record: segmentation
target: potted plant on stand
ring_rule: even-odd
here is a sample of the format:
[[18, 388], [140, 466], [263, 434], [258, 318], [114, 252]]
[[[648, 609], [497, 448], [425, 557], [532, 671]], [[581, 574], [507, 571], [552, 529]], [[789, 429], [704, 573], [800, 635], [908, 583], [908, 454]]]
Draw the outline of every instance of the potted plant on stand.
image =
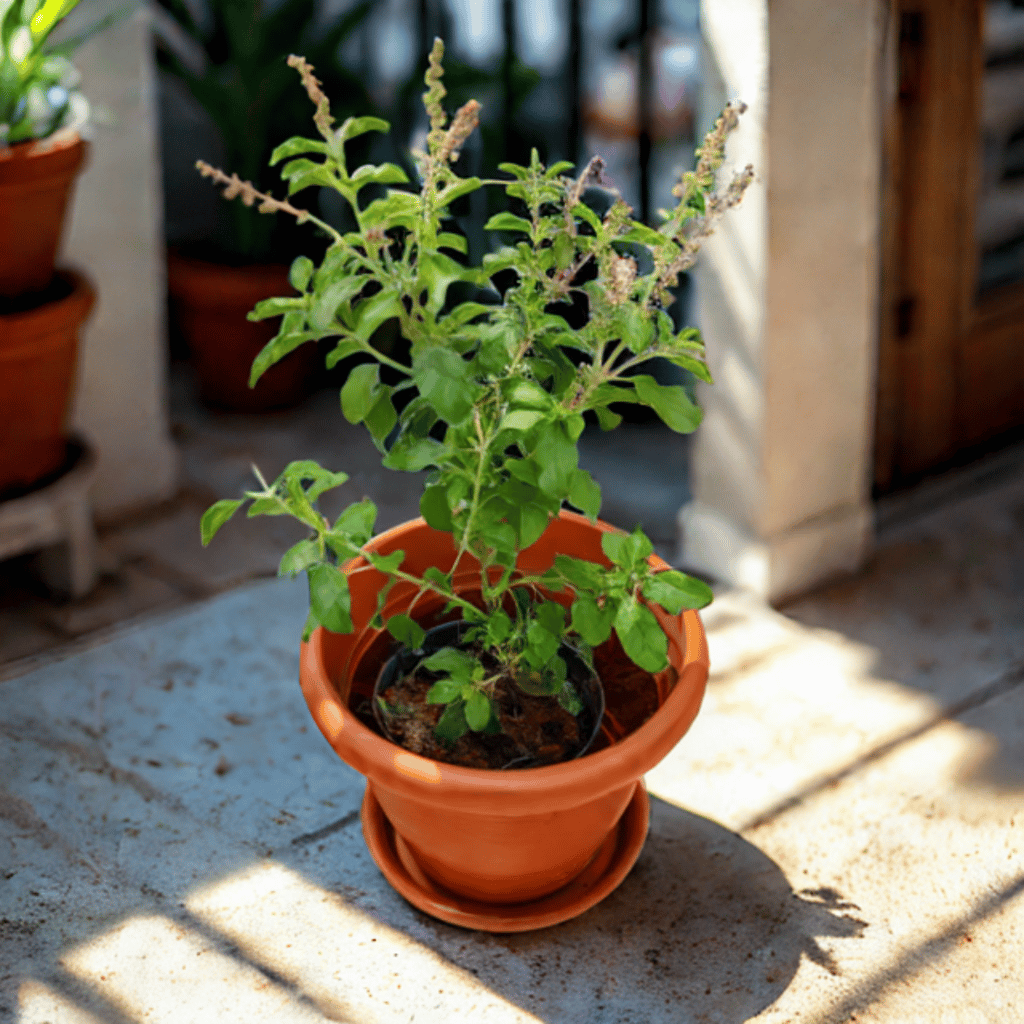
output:
[[[472, 100], [447, 121], [439, 39], [431, 54], [425, 101], [430, 127], [414, 191], [394, 164], [349, 169], [344, 147], [363, 132], [387, 130], [377, 118], [350, 118], [336, 128], [326, 98], [306, 61], [291, 57], [316, 108], [317, 139], [291, 138], [272, 154], [292, 194], [311, 182], [330, 183], [350, 204], [357, 229], [342, 235], [306, 212], [202, 163], [199, 169], [245, 203], [319, 224], [333, 239], [320, 266], [300, 257], [291, 266], [292, 295], [260, 302], [251, 317], [284, 316], [281, 331], [253, 363], [252, 380], [288, 351], [324, 336], [338, 339], [331, 360], [362, 355], [340, 393], [346, 420], [365, 424], [390, 469], [431, 471], [420, 501], [423, 518], [372, 537], [376, 511], [369, 499], [351, 505], [332, 523], [317, 510], [316, 499], [348, 478], [309, 462], [292, 462], [274, 482], [211, 506], [202, 519], [204, 544], [249, 499], [248, 516], [293, 514], [311, 533], [282, 556], [280, 571], [308, 575], [311, 608], [303, 637], [300, 680], [313, 717], [336, 752], [369, 779], [363, 806], [364, 834], [375, 860], [392, 884], [417, 907], [452, 923], [503, 932], [537, 927], [574, 917], [612, 890], [632, 866], [646, 835], [648, 808], [641, 777], [668, 752], [692, 723], [702, 698], [709, 662], [697, 610], [711, 600], [711, 589], [658, 560], [640, 529], [626, 535], [599, 521], [601, 489], [577, 464], [577, 441], [591, 412], [604, 430], [618, 425], [615, 402], [645, 403], [676, 431], [693, 431], [701, 416], [682, 388], [627, 374], [637, 362], [661, 355], [709, 380], [697, 330], [677, 331], [662, 307], [717, 217], [739, 201], [753, 174], [747, 167], [720, 193], [714, 183], [738, 109], [727, 109], [676, 188], [678, 203], [658, 232], [633, 221], [628, 206], [600, 185], [600, 160], [569, 178], [570, 164], [501, 165], [508, 180], [460, 179], [452, 165], [478, 119]], [[486, 225], [512, 241], [476, 268], [458, 260], [465, 240], [447, 212], [454, 199], [487, 184], [503, 186], [514, 207]], [[377, 327], [392, 318], [411, 346], [408, 362], [396, 361], [370, 344]], [[588, 304], [589, 320], [574, 331], [560, 314], [575, 296]], [[370, 183], [398, 186], [364, 206], [358, 195]], [[398, 413], [394, 399], [407, 391], [413, 396]]]
[[0, 495], [7, 497], [27, 491], [62, 468], [68, 455], [65, 427], [73, 386], [79, 330], [96, 300], [93, 288], [82, 273], [54, 269], [70, 194], [88, 147], [81, 134], [90, 109], [78, 88], [79, 75], [67, 56], [86, 38], [112, 20], [108, 18], [59, 45], [52, 45], [51, 34], [79, 0], [12, 0], [0, 18], [0, 439]]
[[[332, 90], [353, 110], [369, 103], [363, 83], [337, 61], [336, 51], [361, 23], [374, 4], [365, 0], [325, 26], [324, 5], [317, 0], [289, 0], [268, 11], [260, 0], [215, 0], [206, 6], [207, 20], [197, 20], [184, 0], [161, 0], [155, 23], [160, 68], [181, 81], [213, 121], [224, 145], [226, 161], [247, 179], [266, 184], [268, 158], [275, 147], [291, 133], [302, 97], [294, 95], [294, 77], [284, 60], [292, 50], [313, 54]], [[287, 288], [289, 262], [307, 242], [287, 221], [274, 222], [241, 205], [232, 205], [204, 237], [168, 249], [168, 283], [172, 317], [187, 346], [200, 397], [208, 405], [226, 410], [256, 412], [291, 405], [305, 397], [318, 362], [313, 346], [275, 364], [254, 389], [247, 386], [252, 359], [276, 333], [277, 321], [251, 322], [244, 317], [257, 301]], [[194, 140], [175, 140], [175, 145], [192, 144], [195, 159]]]

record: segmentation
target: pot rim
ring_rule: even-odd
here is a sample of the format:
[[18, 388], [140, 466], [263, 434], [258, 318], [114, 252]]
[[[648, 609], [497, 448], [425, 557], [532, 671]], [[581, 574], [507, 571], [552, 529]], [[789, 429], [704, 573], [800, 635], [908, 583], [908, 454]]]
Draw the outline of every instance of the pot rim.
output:
[[[86, 319], [96, 300], [96, 290], [89, 278], [81, 272], [68, 268], [58, 268], [53, 275], [68, 280], [71, 285], [71, 291], [62, 297], [41, 303], [29, 309], [8, 313], [0, 312], [0, 326], [5, 336], [13, 337], [26, 332], [35, 332], [32, 336], [26, 338], [26, 344], [37, 345], [37, 333], [50, 329], [51, 325], [63, 320], [72, 319], [78, 324]], [[4, 349], [10, 353], [14, 349]]]
[[[654, 612], [667, 635], [683, 649], [675, 687], [652, 717], [627, 737], [604, 749], [572, 761], [509, 772], [452, 765], [425, 758], [393, 744], [364, 726], [341, 699], [332, 681], [325, 650], [328, 634], [319, 626], [300, 650], [300, 678], [306, 702], [321, 732], [344, 761], [378, 785], [409, 796], [427, 797], [438, 805], [456, 808], [485, 807], [493, 814], [518, 814], [541, 800], [546, 811], [578, 804], [578, 791], [564, 788], [568, 775], [584, 780], [588, 797], [595, 798], [635, 781], [661, 761], [689, 728], [698, 713], [705, 691], [709, 662], [706, 638], [698, 613], [691, 610], [674, 617], [655, 607]], [[428, 524], [421, 518], [389, 529], [374, 539], [375, 546], [386, 544]], [[559, 518], [568, 525], [592, 530], [622, 532], [600, 520], [593, 525], [583, 516], [562, 509]], [[664, 560], [651, 555], [651, 563], [657, 568], [670, 568]], [[362, 557], [346, 562], [344, 569], [356, 568]]]
[[[6, 171], [12, 176], [12, 180], [0, 181], [0, 187], [11, 188], [22, 188], [27, 185], [33, 188], [46, 187], [51, 180], [71, 177], [78, 173], [88, 157], [90, 144], [76, 127], [69, 126], [43, 139], [23, 140], [7, 146], [0, 146], [0, 172]], [[17, 179], [22, 175], [32, 175], [29, 179]]]

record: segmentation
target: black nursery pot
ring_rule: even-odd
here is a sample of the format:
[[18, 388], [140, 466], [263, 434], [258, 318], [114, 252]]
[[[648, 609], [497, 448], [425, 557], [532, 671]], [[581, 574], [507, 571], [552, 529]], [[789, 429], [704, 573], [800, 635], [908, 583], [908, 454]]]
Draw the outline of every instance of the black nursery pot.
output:
[[[374, 717], [381, 732], [387, 739], [392, 739], [386, 718], [380, 706], [380, 698], [390, 687], [412, 671], [420, 660], [445, 647], [458, 647], [464, 634], [472, 627], [470, 623], [459, 620], [442, 624], [427, 630], [422, 646], [415, 650], [403, 646], [384, 664], [375, 683], [372, 704]], [[605, 709], [604, 693], [599, 679], [576, 650], [563, 642], [558, 652], [566, 664], [567, 676], [585, 706], [578, 716], [581, 734], [587, 739], [570, 760], [577, 759], [588, 752], [598, 736]]]

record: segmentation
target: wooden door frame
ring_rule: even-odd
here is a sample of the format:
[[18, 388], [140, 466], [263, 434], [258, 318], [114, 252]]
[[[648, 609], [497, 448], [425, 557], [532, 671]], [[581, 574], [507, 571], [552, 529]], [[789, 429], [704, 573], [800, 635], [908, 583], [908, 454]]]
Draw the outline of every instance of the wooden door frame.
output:
[[882, 492], [952, 461], [965, 444], [977, 439], [964, 392], [964, 343], [991, 314], [988, 298], [981, 306], [975, 300], [977, 253], [974, 241], [974, 214], [978, 177], [977, 145], [982, 64], [982, 0], [894, 0], [890, 7], [889, 60], [882, 62], [891, 69], [883, 120], [882, 280], [876, 416], [875, 487]]

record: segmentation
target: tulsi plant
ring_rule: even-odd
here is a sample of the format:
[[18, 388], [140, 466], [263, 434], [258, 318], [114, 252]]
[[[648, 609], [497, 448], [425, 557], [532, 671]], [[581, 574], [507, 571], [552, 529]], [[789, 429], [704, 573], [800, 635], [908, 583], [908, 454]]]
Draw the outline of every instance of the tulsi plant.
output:
[[[248, 500], [248, 516], [292, 514], [312, 531], [281, 558], [280, 574], [307, 572], [311, 602], [305, 637], [319, 624], [338, 633], [351, 631], [349, 591], [337, 564], [361, 554], [389, 579], [378, 598], [377, 625], [414, 650], [424, 641], [414, 608], [382, 620], [388, 590], [399, 580], [440, 596], [472, 625], [469, 637], [528, 693], [549, 695], [575, 715], [582, 709], [558, 651], [565, 639], [588, 651], [616, 633], [631, 661], [651, 673], [666, 668], [667, 639], [649, 606], [657, 605], [672, 614], [706, 605], [712, 596], [707, 584], [675, 570], [655, 572], [648, 561], [653, 546], [641, 530], [602, 535], [606, 565], [560, 554], [543, 575], [517, 572], [517, 554], [538, 540], [564, 503], [595, 521], [601, 506], [601, 488], [578, 464], [577, 443], [590, 411], [605, 431], [622, 421], [612, 407], [623, 402], [649, 406], [673, 431], [692, 432], [702, 416], [683, 389], [630, 370], [660, 356], [710, 382], [698, 330], [677, 330], [666, 310], [674, 286], [720, 215], [740, 201], [753, 173], [749, 166], [718, 190], [717, 173], [742, 107], [729, 105], [698, 151], [696, 170], [683, 174], [674, 191], [677, 203], [657, 230], [632, 220], [629, 205], [604, 185], [599, 158], [573, 176], [569, 162], [544, 167], [534, 151], [529, 166], [499, 165], [507, 180], [488, 181], [456, 174], [458, 154], [478, 122], [479, 104], [470, 100], [449, 120], [443, 110], [442, 45], [437, 39], [430, 56], [424, 101], [430, 124], [424, 150], [413, 154], [420, 179], [414, 186], [394, 163], [348, 168], [345, 144], [366, 132], [389, 130], [386, 122], [374, 117], [350, 118], [335, 128], [327, 98], [304, 58], [290, 57], [314, 106], [318, 138], [290, 138], [272, 153], [291, 196], [308, 186], [328, 186], [346, 199], [358, 228], [343, 234], [309, 213], [203, 163], [198, 169], [248, 205], [313, 223], [332, 239], [320, 266], [301, 256], [290, 268], [295, 295], [261, 301], [249, 319], [283, 316], [280, 331], [253, 363], [251, 382], [298, 345], [336, 337], [328, 364], [363, 355], [341, 389], [341, 411], [350, 424], [365, 424], [388, 469], [430, 472], [419, 505], [429, 526], [452, 534], [457, 556], [451, 572], [432, 567], [419, 577], [403, 569], [404, 551], [383, 555], [363, 550], [374, 529], [376, 507], [368, 499], [351, 505], [332, 523], [317, 509], [317, 498], [348, 479], [309, 461], [291, 462], [274, 482], [211, 506], [202, 519], [203, 544]], [[427, 699], [446, 706], [435, 733], [449, 743], [467, 732], [495, 730], [494, 673], [467, 647], [442, 649], [422, 665], [440, 674]], [[509, 241], [476, 267], [465, 264], [466, 241], [449, 209], [455, 200], [485, 186], [503, 186], [512, 208], [491, 218], [485, 229]], [[394, 319], [409, 347], [405, 361], [374, 348], [374, 332]], [[483, 608], [455, 592], [453, 576], [478, 561]], [[564, 315], [571, 303], [586, 304], [586, 324], [573, 330]], [[377, 197], [362, 203], [359, 194], [371, 184]], [[569, 592], [569, 609], [550, 596]]]

